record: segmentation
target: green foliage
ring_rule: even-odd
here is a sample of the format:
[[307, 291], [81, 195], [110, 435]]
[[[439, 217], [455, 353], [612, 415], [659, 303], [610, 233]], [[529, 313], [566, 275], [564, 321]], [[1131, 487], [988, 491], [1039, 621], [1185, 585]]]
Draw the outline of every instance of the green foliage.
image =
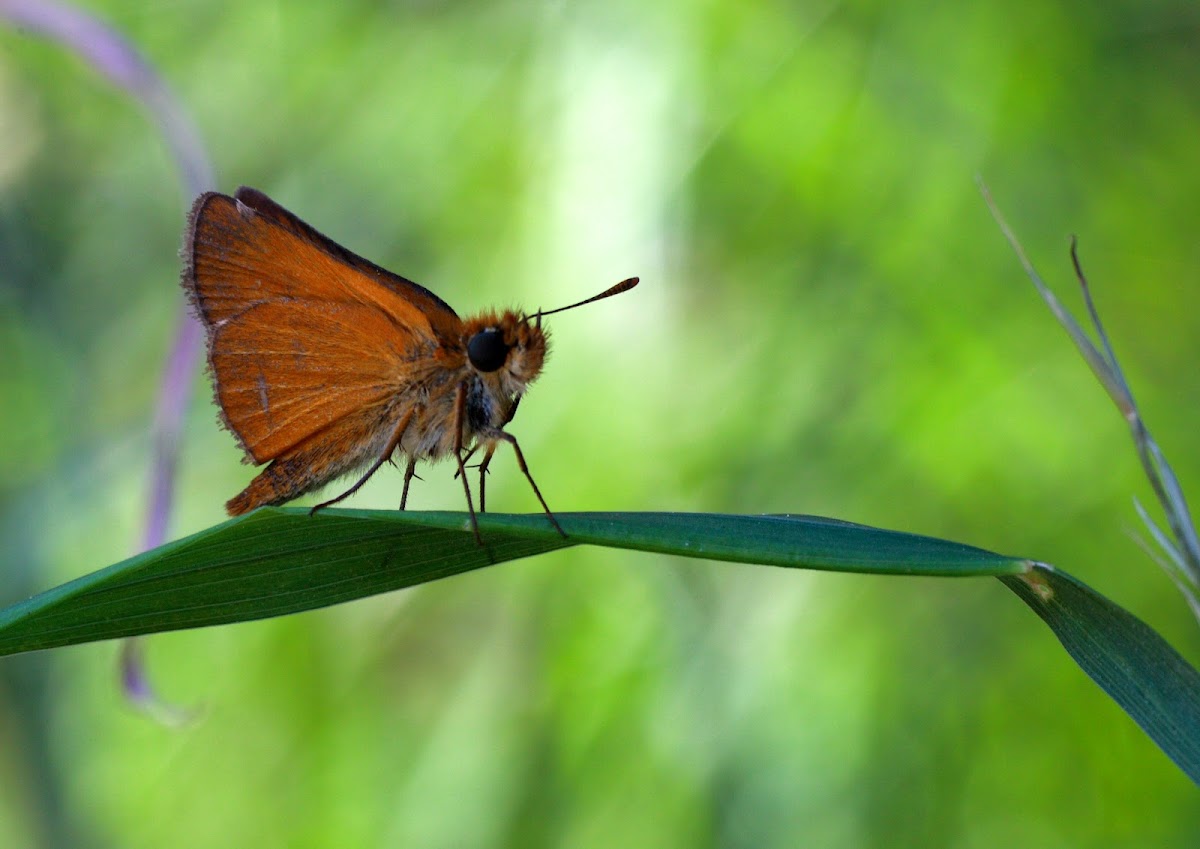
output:
[[1063, 571], [1040, 567], [1028, 578], [1002, 577], [1002, 581], [1046, 622], [1075, 661], [1132, 717], [1195, 782], [1200, 783], [1200, 675], [1166, 641], [1138, 618]]
[[0, 612], [0, 655], [172, 630], [224, 624], [295, 613], [423, 583], [571, 545], [586, 544], [718, 560], [868, 574], [947, 576], [998, 576], [1046, 621], [1081, 667], [1108, 692], [1193, 779], [1200, 782], [1200, 675], [1144, 623], [1066, 574], [1022, 560], [947, 541], [816, 517], [594, 513], [559, 514], [566, 540], [541, 516], [482, 514], [478, 518], [486, 546], [477, 545], [466, 514], [328, 510], [311, 517], [306, 510], [268, 507], [68, 583]]
[[129, 559], [0, 612], [0, 655], [93, 641], [271, 617], [349, 601], [576, 544], [590, 544], [713, 559], [863, 573], [933, 575], [1002, 575], [1025, 571], [1027, 562], [940, 540], [813, 517], [756, 517], [683, 514], [558, 514], [570, 538], [565, 540], [540, 516], [481, 514], [478, 519], [487, 544], [482, 549], [468, 530], [466, 514], [328, 510], [310, 517], [307, 510], [267, 508]]

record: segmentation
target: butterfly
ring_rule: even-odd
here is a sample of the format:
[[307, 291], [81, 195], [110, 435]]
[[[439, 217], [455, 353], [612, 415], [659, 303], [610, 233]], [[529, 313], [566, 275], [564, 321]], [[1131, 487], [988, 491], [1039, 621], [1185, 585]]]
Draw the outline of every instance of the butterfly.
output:
[[528, 388], [541, 372], [547, 353], [546, 316], [628, 291], [638, 283], [636, 276], [578, 304], [530, 315], [512, 310], [488, 310], [465, 320], [434, 293], [343, 248], [256, 189], [241, 187], [232, 197], [211, 191], [197, 198], [189, 214], [183, 251], [182, 285], [206, 333], [209, 369], [222, 422], [243, 449], [246, 463], [267, 466], [225, 506], [231, 515], [290, 501], [348, 473], [366, 469], [347, 491], [312, 508], [314, 513], [355, 493], [385, 463], [400, 455], [406, 460], [400, 509], [404, 510], [417, 463], [451, 456], [457, 463], [475, 536], [482, 545], [465, 463], [479, 451], [479, 510], [484, 512], [486, 471], [500, 442], [511, 445], [520, 468], [553, 526], [565, 536], [529, 471], [517, 439], [506, 430]]

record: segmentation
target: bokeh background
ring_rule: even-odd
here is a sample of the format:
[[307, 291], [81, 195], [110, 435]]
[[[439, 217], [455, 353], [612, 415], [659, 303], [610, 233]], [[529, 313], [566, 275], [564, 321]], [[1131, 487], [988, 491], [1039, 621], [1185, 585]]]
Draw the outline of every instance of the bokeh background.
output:
[[[1190, 489], [1200, 486], [1196, 312], [1200, 302], [1200, 8], [1188, 2], [598, 2], [300, 2], [82, 2], [124, 33], [168, 81], [193, 117], [215, 162], [219, 188], [258, 186], [343, 244], [432, 288], [464, 314], [491, 305], [560, 306], [637, 273], [636, 292], [553, 320], [555, 352], [512, 426], [555, 510], [676, 510], [810, 513], [941, 536], [1061, 565], [1145, 618], [1193, 661], [1200, 656], [1196, 624], [1166, 577], [1142, 554], [1132, 496], [1152, 501], [1120, 418], [1024, 278], [973, 183], [983, 175], [1047, 278], [1076, 306], [1066, 240], [1077, 232], [1099, 305], [1152, 428]], [[0, 845], [15, 847], [797, 847], [1194, 847], [1200, 840], [1198, 791], [1064, 654], [1047, 630], [996, 581], [835, 576], [581, 548], [494, 568], [393, 595], [284, 619], [154, 637], [146, 646], [151, 675], [164, 697], [201, 713], [184, 729], [165, 728], [132, 710], [118, 691], [114, 643], [0, 660]], [[146, 521], [152, 409], [181, 304], [177, 253], [187, 204], [168, 152], [142, 108], [62, 47], [6, 27], [0, 39], [0, 593], [7, 603], [135, 553]], [[249, 477], [196, 369], [170, 535], [207, 528]], [[502, 451], [488, 490], [494, 510], [537, 509], [511, 457]], [[412, 506], [459, 509], [462, 497], [447, 465], [426, 469]], [[394, 506], [401, 475], [385, 470], [356, 499], [355, 506]]]

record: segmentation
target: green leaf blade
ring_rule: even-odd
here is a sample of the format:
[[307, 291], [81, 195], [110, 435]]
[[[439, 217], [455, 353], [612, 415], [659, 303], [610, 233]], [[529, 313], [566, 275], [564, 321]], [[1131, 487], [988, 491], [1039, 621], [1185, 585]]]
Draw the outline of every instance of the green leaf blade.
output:
[[952, 542], [813, 517], [632, 513], [586, 513], [557, 515], [570, 537], [563, 540], [542, 516], [488, 514], [478, 517], [487, 547], [477, 546], [464, 513], [328, 510], [313, 516], [303, 509], [274, 507], [235, 519], [76, 580], [0, 611], [0, 655], [163, 631], [232, 623], [288, 614], [349, 601], [576, 544], [590, 544], [778, 566], [889, 574], [964, 575], [1016, 574], [1028, 569], [1028, 562]]
[[465, 514], [330, 510], [311, 516], [303, 508], [263, 509], [90, 574], [0, 611], [0, 655], [164, 631], [232, 623], [294, 613], [382, 593], [577, 544], [589, 544], [691, 557], [798, 568], [892, 575], [997, 576], [1040, 615], [1076, 661], [1192, 779], [1200, 783], [1200, 675], [1143, 622], [1064, 573], [1027, 561], [948, 541], [816, 517], [649, 513], [581, 513], [556, 515], [570, 537], [560, 537], [543, 515], [481, 515], [478, 521], [487, 546], [477, 545]]
[[1193, 781], [1200, 785], [1200, 674], [1161, 637], [1144, 622], [1065, 572], [1039, 565], [1027, 576], [1004, 576], [1000, 579], [1046, 623], [1078, 665], [1102, 688]]
[[[716, 560], [857, 573], [962, 576], [1017, 574], [1031, 568], [1028, 561], [941, 539], [878, 528], [816, 516], [624, 512], [555, 514], [573, 542]], [[485, 533], [499, 531], [534, 535], [551, 540], [557, 536], [542, 516], [490, 514], [479, 519]], [[422, 513], [418, 521], [448, 528], [459, 526], [466, 520], [460, 513]]]

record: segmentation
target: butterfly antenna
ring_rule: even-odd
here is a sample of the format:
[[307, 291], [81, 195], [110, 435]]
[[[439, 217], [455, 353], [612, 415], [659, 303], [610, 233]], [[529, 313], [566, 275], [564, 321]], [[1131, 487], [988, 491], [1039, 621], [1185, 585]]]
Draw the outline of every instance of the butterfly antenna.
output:
[[572, 309], [598, 301], [627, 291], [635, 287], [639, 282], [639, 277], [631, 277], [620, 282], [601, 293], [571, 305], [547, 311], [538, 310], [535, 317], [539, 327], [542, 317]]

